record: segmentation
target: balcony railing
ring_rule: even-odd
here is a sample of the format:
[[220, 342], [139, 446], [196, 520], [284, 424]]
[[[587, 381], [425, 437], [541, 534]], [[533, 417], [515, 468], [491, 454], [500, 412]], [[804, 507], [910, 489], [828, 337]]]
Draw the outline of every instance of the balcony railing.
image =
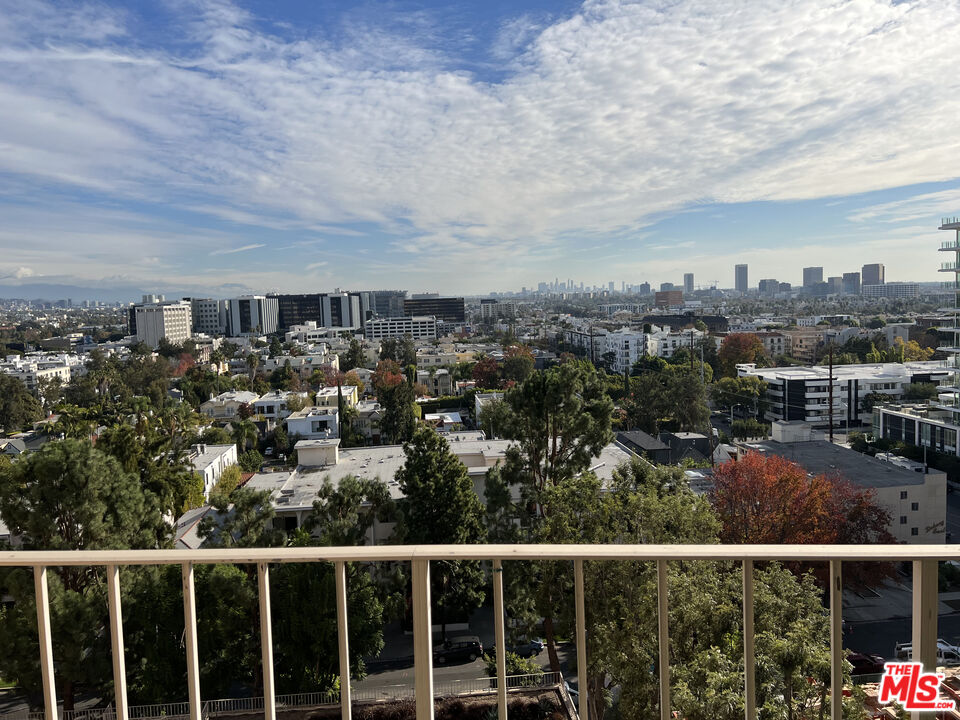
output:
[[[937, 657], [938, 560], [960, 560], [960, 546], [880, 545], [436, 545], [422, 546], [320, 547], [198, 550], [87, 551], [9, 551], [0, 553], [0, 566], [33, 567], [38, 623], [40, 664], [43, 684], [44, 720], [59, 720], [55, 686], [47, 574], [49, 567], [106, 567], [115, 696], [110, 720], [135, 720], [146, 717], [142, 708], [130, 708], [127, 701], [119, 567], [143, 565], [180, 565], [182, 572], [188, 690], [189, 700], [168, 715], [200, 720], [212, 716], [212, 705], [201, 700], [193, 566], [220, 563], [257, 565], [264, 697], [244, 700], [252, 711], [262, 711], [266, 720], [275, 720], [278, 707], [287, 706], [289, 696], [275, 695], [269, 580], [269, 565], [281, 563], [329, 562], [334, 564], [339, 649], [341, 718], [351, 720], [353, 699], [349, 670], [346, 562], [410, 562], [413, 590], [414, 684], [412, 691], [418, 720], [433, 720], [435, 692], [447, 688], [434, 685], [430, 596], [430, 561], [455, 559], [493, 561], [497, 707], [500, 720], [507, 720], [506, 698], [510, 682], [505, 671], [504, 605], [502, 563], [517, 560], [572, 560], [574, 564], [577, 662], [580, 718], [588, 718], [588, 699], [584, 581], [584, 561], [629, 560], [657, 563], [660, 719], [671, 719], [668, 604], [668, 562], [685, 560], [734, 561], [742, 563], [745, 720], [757, 719], [754, 636], [754, 563], [770, 561], [829, 562], [831, 697], [841, 698], [843, 674], [842, 619], [842, 562], [913, 562], [913, 591], [912, 634], [913, 658], [933, 668]], [[830, 720], [842, 720], [842, 702], [830, 703]], [[93, 720], [75, 713], [67, 718], [63, 720]]]

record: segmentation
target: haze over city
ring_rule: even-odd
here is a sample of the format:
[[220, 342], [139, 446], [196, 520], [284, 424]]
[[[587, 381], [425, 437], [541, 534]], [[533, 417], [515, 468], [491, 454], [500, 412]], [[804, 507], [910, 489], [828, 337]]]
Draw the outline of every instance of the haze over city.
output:
[[824, 265], [826, 276], [857, 270], [864, 261], [885, 263], [888, 281], [936, 281], [936, 257], [925, 246], [942, 213], [960, 206], [958, 103], [960, 84], [951, 36], [960, 22], [960, 6], [953, 2], [753, 2], [737, 8], [718, 3], [680, 2], [662, 6], [608, 2], [443, 4], [434, 2], [374, 4], [267, 2], [56, 3], [3, 0], [0, 4], [0, 105], [5, 109], [0, 131], [0, 295], [15, 295], [17, 286], [57, 285], [116, 289], [126, 295], [171, 289], [211, 294], [398, 286], [458, 294], [520, 289], [559, 275], [593, 284], [680, 281], [684, 272], [695, 272], [698, 284], [733, 287], [733, 262], [750, 263], [751, 275], [798, 283], [803, 265]]

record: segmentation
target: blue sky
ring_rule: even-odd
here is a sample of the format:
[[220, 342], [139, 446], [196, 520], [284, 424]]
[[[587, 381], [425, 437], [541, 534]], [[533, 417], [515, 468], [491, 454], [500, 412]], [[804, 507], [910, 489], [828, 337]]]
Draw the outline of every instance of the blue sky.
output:
[[698, 282], [732, 286], [734, 263], [748, 262], [753, 282], [764, 276], [797, 283], [804, 265], [823, 265], [828, 276], [882, 261], [889, 280], [936, 280], [939, 217], [960, 212], [960, 79], [951, 38], [960, 22], [956, 0], [919, 0], [911, 2], [790, 0], [640, 2], [386, 2], [174, 0], [130, 3], [0, 0], [0, 286], [40, 282], [227, 295], [242, 291], [402, 288], [467, 293], [515, 289], [557, 276], [592, 283], [680, 281], [684, 272], [694, 272]]

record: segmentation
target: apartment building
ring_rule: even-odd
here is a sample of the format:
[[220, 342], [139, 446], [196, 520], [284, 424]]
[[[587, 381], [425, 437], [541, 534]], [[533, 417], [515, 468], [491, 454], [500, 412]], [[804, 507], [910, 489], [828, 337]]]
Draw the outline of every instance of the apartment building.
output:
[[897, 542], [915, 544], [944, 543], [946, 526], [946, 474], [932, 469], [924, 473], [924, 465], [897, 458], [886, 461], [822, 440], [811, 440], [811, 428], [803, 422], [782, 423], [774, 422], [772, 428], [773, 438], [769, 441], [745, 443], [738, 446], [739, 453], [758, 452], [767, 455], [776, 455], [799, 465], [812, 475], [838, 475], [859, 487], [872, 491], [875, 501], [889, 513], [891, 521], [887, 528]]
[[424, 385], [433, 397], [448, 396], [453, 394], [453, 385], [452, 378], [449, 372], [445, 368], [440, 368], [435, 370], [418, 370], [416, 375], [417, 383]]
[[335, 402], [332, 407], [309, 406], [289, 415], [286, 419], [287, 432], [289, 437], [298, 436], [305, 439], [332, 439], [339, 438], [339, 415]]
[[222, 445], [213, 445], [200, 444], [191, 446], [187, 458], [194, 470], [202, 476], [204, 487], [204, 496], [207, 500], [211, 492], [225, 470], [238, 462], [238, 452], [236, 444]]
[[258, 393], [247, 391], [226, 391], [201, 404], [199, 409], [201, 413], [215, 420], [227, 421], [236, 418], [240, 407], [244, 405], [253, 405], [259, 398]]
[[863, 297], [870, 298], [914, 298], [919, 296], [920, 292], [920, 287], [918, 283], [900, 282], [895, 283], [875, 284], [863, 284], [861, 288], [861, 293]]
[[[872, 421], [872, 413], [863, 409], [863, 400], [868, 394], [879, 393], [889, 396], [892, 403], [902, 397], [904, 388], [912, 382], [938, 382], [947, 376], [947, 370], [937, 361], [920, 362], [844, 365], [833, 366], [833, 421], [836, 426], [858, 426]], [[753, 364], [737, 365], [738, 375], [759, 377], [767, 383], [766, 400], [769, 406], [765, 416], [767, 420], [801, 420], [817, 427], [828, 426], [830, 414], [830, 370], [826, 366], [774, 368], [758, 368]]]
[[872, 420], [874, 436], [930, 449], [939, 452], [960, 456], [960, 445], [957, 440], [960, 435], [960, 427], [954, 413], [935, 404], [919, 403], [892, 403], [874, 407]]
[[80, 356], [67, 353], [49, 354], [41, 353], [24, 355], [9, 355], [0, 362], [0, 372], [19, 379], [29, 391], [35, 390], [41, 382], [58, 380], [63, 384], [68, 383], [73, 375], [85, 373], [85, 366]]
[[328, 386], [320, 388], [317, 392], [314, 401], [314, 405], [322, 408], [338, 408], [341, 396], [345, 407], [355, 407], [358, 401], [358, 387], [351, 385], [342, 385], [338, 388], [337, 386]]
[[402, 317], [378, 318], [368, 321], [365, 328], [365, 335], [367, 339], [373, 341], [410, 335], [414, 340], [434, 340], [438, 337], [437, 318], [433, 316], [412, 316]]
[[192, 306], [190, 302], [178, 301], [174, 302], [150, 304], [135, 306], [136, 339], [153, 348], [157, 347], [161, 339], [165, 338], [171, 343], [179, 345], [192, 336]]
[[291, 413], [287, 407], [288, 401], [292, 396], [306, 402], [310, 401], [308, 392], [296, 392], [290, 391], [274, 390], [259, 397], [253, 404], [253, 408], [257, 415], [261, 415], [269, 421], [275, 422], [287, 418]]
[[185, 298], [191, 305], [193, 332], [212, 336], [223, 335], [227, 333], [227, 313], [228, 305], [227, 301], [205, 298]]

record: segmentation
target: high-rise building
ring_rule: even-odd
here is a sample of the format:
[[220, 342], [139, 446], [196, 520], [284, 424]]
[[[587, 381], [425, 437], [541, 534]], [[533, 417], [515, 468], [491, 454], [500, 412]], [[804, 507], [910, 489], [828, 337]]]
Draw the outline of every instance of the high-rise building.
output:
[[[404, 317], [404, 308], [403, 304], [406, 297], [406, 291], [396, 290], [379, 290], [373, 292], [374, 311], [377, 316], [382, 317]], [[540, 283], [540, 292], [546, 292], [548, 289], [547, 283]]]
[[803, 269], [803, 288], [809, 288], [819, 283], [823, 282], [823, 267], [807, 267]]
[[843, 294], [850, 295], [859, 295], [861, 290], [861, 277], [859, 272], [851, 272], [842, 274], [842, 286]]
[[883, 285], [885, 281], [884, 265], [880, 263], [866, 264], [862, 266], [862, 285]]
[[760, 294], [769, 295], [773, 295], [780, 291], [780, 282], [775, 279], [761, 279], [758, 283], [758, 290]]
[[314, 322], [319, 326], [323, 326], [321, 308], [321, 293], [308, 293], [306, 294], [284, 294], [275, 296], [278, 302], [278, 329], [286, 330], [295, 325], [304, 325], [310, 322]]
[[684, 287], [684, 293], [689, 294], [693, 293], [694, 289], [694, 273], [685, 273], [683, 277]]
[[158, 346], [161, 339], [165, 338], [173, 344], [180, 344], [191, 337], [192, 311], [190, 302], [179, 302], [142, 304], [135, 308], [136, 326], [136, 336], [138, 340], [154, 348]]
[[330, 293], [321, 296], [321, 323], [324, 327], [333, 328], [362, 328], [364, 324], [362, 317], [360, 299], [358, 295], [346, 293]]
[[278, 326], [278, 301], [277, 297], [255, 296], [243, 296], [227, 300], [227, 334], [233, 337], [252, 334], [259, 335], [271, 334], [277, 332]]
[[740, 292], [747, 292], [749, 288], [748, 279], [748, 264], [737, 264], [735, 267], [735, 289]]
[[660, 284], [660, 292], [668, 292], [672, 291], [676, 289], [673, 283], [669, 282], [664, 282]]
[[[404, 300], [404, 312], [406, 316], [434, 316], [439, 321], [448, 323], [461, 324], [465, 322], [465, 306], [463, 297], [435, 297], [416, 297]], [[572, 286], [572, 280], [569, 285]]]
[[193, 332], [212, 336], [225, 334], [227, 325], [227, 301], [205, 298], [183, 298], [191, 303]]
[[608, 284], [608, 292], [613, 295], [615, 286], [614, 281], [609, 281]]
[[832, 294], [841, 294], [843, 291], [843, 278], [840, 276], [832, 276], [827, 279], [828, 292]]

